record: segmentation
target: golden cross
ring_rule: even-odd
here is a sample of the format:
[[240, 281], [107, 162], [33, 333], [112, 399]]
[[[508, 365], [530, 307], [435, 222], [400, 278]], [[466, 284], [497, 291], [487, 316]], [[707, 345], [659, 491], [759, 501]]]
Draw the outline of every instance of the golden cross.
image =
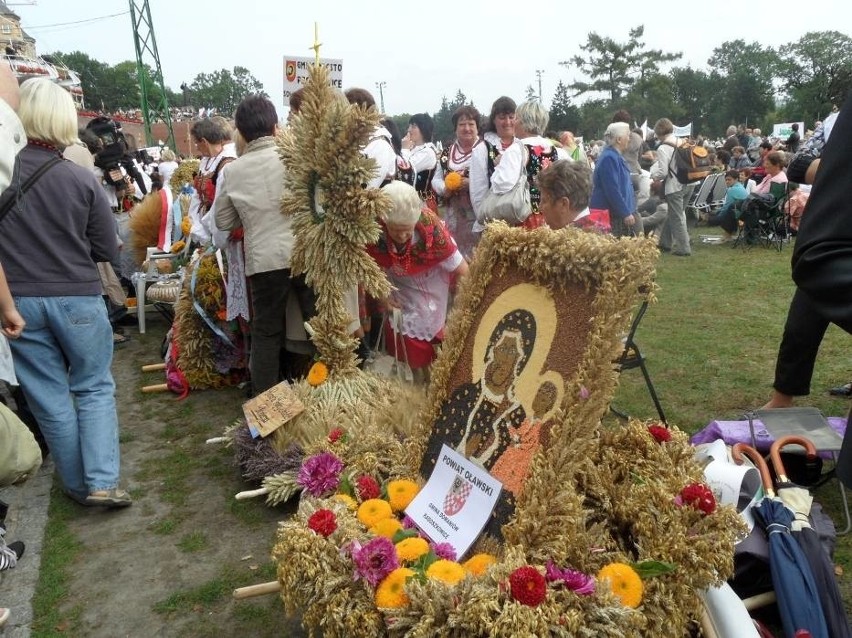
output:
[[318, 23], [315, 22], [315, 34], [313, 46], [308, 48], [313, 49], [315, 54], [315, 62], [318, 66], [320, 59], [319, 51], [321, 44], [318, 40]]

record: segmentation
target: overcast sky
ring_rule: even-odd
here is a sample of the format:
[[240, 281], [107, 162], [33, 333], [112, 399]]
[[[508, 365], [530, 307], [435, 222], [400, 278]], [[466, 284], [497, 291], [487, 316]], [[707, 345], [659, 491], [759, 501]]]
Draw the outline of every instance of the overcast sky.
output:
[[[282, 112], [283, 60], [285, 56], [310, 56], [317, 21], [322, 57], [343, 59], [343, 87], [359, 86], [371, 90], [379, 103], [378, 82], [384, 82], [385, 111], [391, 114], [437, 111], [443, 95], [452, 98], [459, 88], [484, 112], [503, 93], [521, 101], [529, 84], [538, 89], [537, 70], [541, 70], [543, 101], [549, 106], [557, 83], [579, 79], [575, 70], [557, 64], [578, 53], [590, 30], [624, 43], [631, 28], [644, 23], [646, 47], [683, 52], [682, 64], [704, 69], [713, 50], [724, 42], [740, 38], [776, 47], [799, 39], [806, 32], [833, 29], [852, 32], [852, 10], [847, 2], [836, 0], [807, 3], [778, 0], [772, 3], [688, 3], [665, 0], [648, 1], [642, 16], [636, 12], [643, 3], [621, 0], [594, 2], [505, 2], [501, 0], [435, 0], [413, 3], [371, 0], [307, 0], [299, 3], [286, 0], [149, 0], [165, 83], [178, 92], [181, 82], [191, 82], [198, 73], [244, 65], [259, 80]], [[111, 65], [135, 57], [127, 0], [38, 0], [35, 6], [21, 0], [10, 0], [10, 8], [21, 16], [24, 28], [36, 39], [39, 52], [80, 50]], [[73, 25], [47, 26], [121, 14], [115, 17]]]

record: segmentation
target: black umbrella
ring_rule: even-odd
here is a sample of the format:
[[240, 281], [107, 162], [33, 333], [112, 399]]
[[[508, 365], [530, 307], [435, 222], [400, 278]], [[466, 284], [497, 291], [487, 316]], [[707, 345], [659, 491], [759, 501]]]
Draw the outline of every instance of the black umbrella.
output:
[[766, 496], [752, 510], [757, 521], [766, 532], [769, 546], [770, 569], [779, 612], [786, 636], [793, 638], [798, 630], [807, 630], [813, 638], [829, 638], [818, 590], [808, 562], [801, 548], [791, 534], [790, 529], [795, 517], [792, 511], [776, 498], [767, 464], [759, 452], [750, 446], [738, 442], [733, 448], [732, 455], [737, 462], [741, 462], [743, 456], [747, 456], [760, 471]]
[[835, 576], [833, 563], [808, 519], [813, 500], [808, 490], [795, 484], [788, 479], [780, 453], [785, 446], [795, 444], [803, 446], [810, 458], [816, 457], [816, 449], [813, 443], [807, 438], [791, 435], [777, 439], [771, 447], [770, 457], [776, 474], [776, 486], [778, 495], [783, 502], [794, 511], [795, 519], [791, 533], [800, 546], [811, 568], [815, 583], [819, 591], [829, 635], [833, 638], [852, 638], [852, 633]]

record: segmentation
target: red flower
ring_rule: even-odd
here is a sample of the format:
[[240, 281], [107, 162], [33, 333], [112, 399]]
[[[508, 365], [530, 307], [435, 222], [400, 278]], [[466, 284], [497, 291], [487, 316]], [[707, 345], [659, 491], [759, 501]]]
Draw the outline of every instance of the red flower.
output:
[[511, 574], [509, 579], [511, 592], [513, 599], [525, 605], [532, 607], [538, 606], [545, 600], [546, 592], [546, 584], [544, 576], [540, 574], [538, 570], [531, 566], [525, 566], [517, 569]]
[[654, 439], [659, 443], [667, 442], [671, 441], [671, 432], [664, 426], [657, 424], [653, 424], [648, 426], [648, 430]]
[[356, 492], [362, 501], [379, 498], [381, 490], [379, 484], [372, 476], [366, 475], [360, 475], [356, 482]]
[[326, 509], [319, 509], [310, 516], [308, 520], [308, 527], [316, 533], [324, 537], [330, 536], [337, 528], [336, 518], [334, 513], [330, 510]]
[[344, 436], [344, 429], [338, 427], [333, 429], [328, 435], [328, 441], [331, 443], [335, 443]]
[[680, 493], [680, 498], [683, 503], [692, 505], [698, 509], [706, 515], [712, 514], [715, 510], [716, 506], [716, 500], [714, 495], [710, 488], [703, 484], [699, 483], [692, 483], [683, 488]]

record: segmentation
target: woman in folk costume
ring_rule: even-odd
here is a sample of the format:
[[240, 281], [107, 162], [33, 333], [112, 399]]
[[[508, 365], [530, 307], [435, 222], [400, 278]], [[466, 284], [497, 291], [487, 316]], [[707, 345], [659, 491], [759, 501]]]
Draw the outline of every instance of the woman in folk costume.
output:
[[231, 128], [223, 118], [204, 118], [194, 123], [190, 132], [194, 142], [201, 155], [199, 168], [194, 180], [194, 192], [190, 203], [189, 214], [192, 221], [191, 237], [202, 245], [210, 243], [212, 236], [210, 218], [205, 223], [203, 220], [211, 209], [215, 198], [216, 186], [221, 170], [227, 163], [234, 160], [237, 156], [235, 146], [231, 140]]
[[[435, 357], [434, 345], [442, 341], [450, 287], [453, 280], [466, 275], [468, 268], [452, 237], [440, 219], [423, 205], [415, 189], [402, 181], [393, 181], [382, 189], [392, 201], [392, 208], [380, 222], [382, 232], [377, 243], [367, 247], [368, 252], [385, 271], [395, 290], [386, 305], [402, 310], [402, 339], [396, 340], [389, 327], [385, 326], [388, 349], [398, 360], [406, 361], [413, 370], [426, 369]], [[398, 352], [398, 346], [404, 347], [405, 352]]]
[[[469, 169], [469, 192], [473, 211], [477, 212], [480, 204], [488, 192], [495, 167], [499, 162], [503, 152], [516, 141], [515, 132], [515, 120], [516, 104], [510, 97], [502, 96], [493, 103], [485, 128], [483, 143], [478, 145], [474, 148]], [[484, 226], [477, 221], [473, 222], [473, 232], [479, 234], [484, 230]]]
[[469, 261], [481, 234], [472, 232], [475, 220], [470, 195], [470, 169], [474, 148], [481, 143], [478, 133], [479, 112], [472, 106], [465, 105], [458, 108], [451, 117], [456, 134], [456, 141], [444, 148], [440, 155], [432, 183], [434, 191], [442, 200], [444, 207], [442, 216], [456, 241], [463, 256]]
[[545, 225], [544, 217], [539, 213], [540, 192], [536, 183], [537, 175], [554, 161], [568, 158], [567, 153], [560, 148], [556, 148], [551, 141], [543, 136], [549, 121], [548, 111], [536, 100], [530, 100], [520, 104], [516, 110], [514, 132], [520, 142], [511, 145], [506, 149], [492, 176], [490, 189], [496, 194], [508, 193], [518, 181], [521, 170], [525, 166], [527, 185], [530, 191], [531, 213], [520, 226], [531, 229]]
[[432, 179], [435, 173], [438, 159], [438, 153], [432, 141], [434, 128], [432, 117], [425, 113], [412, 115], [409, 121], [408, 133], [403, 141], [403, 157], [410, 165], [414, 175], [414, 186], [419, 196], [433, 212], [437, 212], [437, 202], [432, 185]]

